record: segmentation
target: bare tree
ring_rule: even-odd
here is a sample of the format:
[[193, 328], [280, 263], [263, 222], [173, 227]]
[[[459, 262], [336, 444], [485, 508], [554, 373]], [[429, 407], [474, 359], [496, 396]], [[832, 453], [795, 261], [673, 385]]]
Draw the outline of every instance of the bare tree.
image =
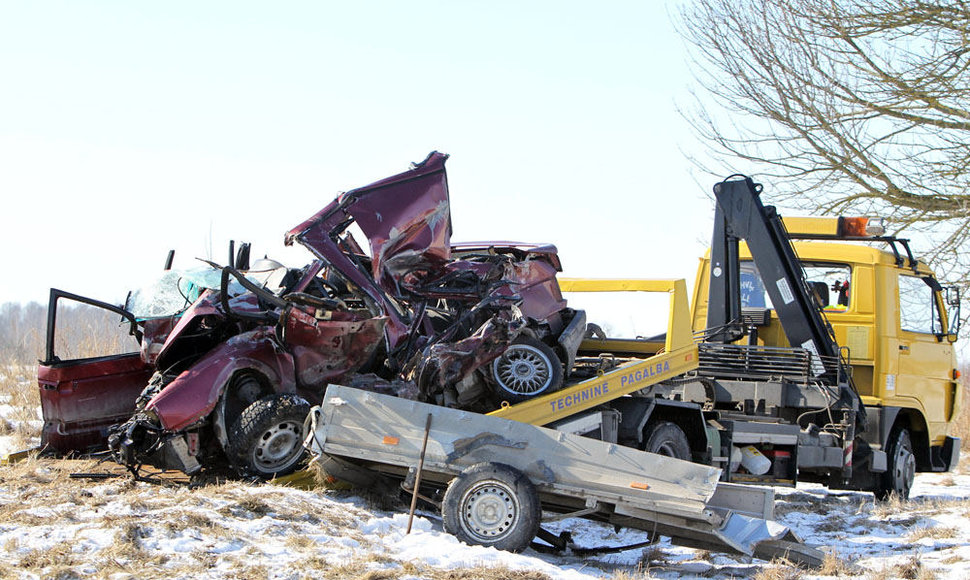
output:
[[695, 78], [717, 105], [705, 107], [699, 97], [694, 108], [684, 112], [703, 141], [710, 145], [710, 162], [701, 168], [717, 175], [739, 170], [758, 172], [774, 201], [814, 211], [886, 215], [900, 230], [928, 232], [935, 248], [923, 258], [934, 261], [943, 276], [970, 289], [970, 71], [970, 8], [965, 1], [935, 2], [900, 0], [692, 0], [681, 9], [680, 32], [694, 50]]

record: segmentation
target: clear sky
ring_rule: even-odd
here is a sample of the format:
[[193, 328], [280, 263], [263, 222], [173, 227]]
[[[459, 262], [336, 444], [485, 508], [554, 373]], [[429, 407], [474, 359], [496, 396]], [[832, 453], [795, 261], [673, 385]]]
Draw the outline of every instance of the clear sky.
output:
[[447, 153], [455, 241], [501, 239], [557, 243], [567, 275], [693, 278], [712, 224], [713, 204], [706, 195], [713, 183], [696, 184], [685, 152], [699, 149], [676, 107], [690, 98], [685, 49], [668, 16], [676, 7], [662, 1], [572, 2], [428, 2], [38, 2], [0, 1], [0, 196], [4, 200], [0, 228], [5, 266], [0, 282], [0, 301], [44, 301], [51, 286], [110, 301], [161, 269], [168, 248], [176, 248], [176, 266], [189, 266], [196, 255], [226, 262], [228, 239], [253, 241], [255, 256], [266, 254], [300, 266], [310, 257], [303, 249], [283, 251], [283, 234], [322, 207], [338, 193], [400, 171], [435, 148]]

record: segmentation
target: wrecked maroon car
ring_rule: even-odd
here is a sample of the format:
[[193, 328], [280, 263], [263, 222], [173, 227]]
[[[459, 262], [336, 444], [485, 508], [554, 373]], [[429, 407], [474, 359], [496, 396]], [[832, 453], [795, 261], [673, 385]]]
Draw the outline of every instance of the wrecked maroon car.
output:
[[[585, 328], [585, 313], [566, 308], [555, 276], [561, 268], [555, 246], [499, 242], [451, 244], [451, 222], [444, 154], [434, 152], [409, 171], [348, 192], [287, 234], [284, 243], [300, 242], [341, 278], [334, 297], [341, 297], [353, 286], [351, 295], [372, 304], [387, 317], [385, 362], [390, 375], [414, 381], [425, 401], [480, 410], [494, 409], [497, 401], [516, 402], [557, 389], [562, 385], [564, 365], [569, 369]], [[357, 229], [367, 240], [366, 250], [357, 242], [352, 230]]]
[[[304, 420], [310, 405], [319, 403], [328, 384], [339, 383], [482, 412], [560, 388], [585, 330], [585, 313], [567, 308], [555, 278], [561, 269], [555, 247], [513, 243], [451, 244], [451, 224], [445, 163], [448, 156], [435, 152], [408, 171], [345, 193], [286, 235], [285, 242], [305, 245], [317, 258], [301, 270], [270, 263], [248, 268], [242, 261], [210, 272], [210, 281], [192, 285], [198, 296], [160, 316], [140, 317], [124, 309], [100, 304], [121, 317], [141, 344], [138, 353], [90, 359], [60, 361], [53, 348], [56, 320], [50, 319], [48, 353], [39, 370], [45, 421], [44, 443], [57, 451], [87, 450], [108, 443], [115, 458], [136, 473], [143, 464], [195, 474], [205, 468], [230, 467], [240, 475], [267, 478], [293, 471], [303, 455]], [[85, 299], [52, 290], [51, 313], [59, 299]]]

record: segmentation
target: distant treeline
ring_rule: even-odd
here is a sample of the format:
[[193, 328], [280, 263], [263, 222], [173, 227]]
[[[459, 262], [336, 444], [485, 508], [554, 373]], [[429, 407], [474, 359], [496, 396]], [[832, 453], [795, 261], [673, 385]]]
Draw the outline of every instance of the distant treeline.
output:
[[[129, 326], [116, 314], [92, 307], [61, 300], [58, 307], [55, 353], [61, 360], [65, 360], [129, 352], [137, 348], [137, 344], [129, 334]], [[22, 364], [33, 365], [46, 357], [47, 306], [34, 302], [26, 304], [8, 302], [0, 306], [0, 364]]]
[[35, 363], [44, 357], [46, 334], [47, 306], [34, 302], [24, 304], [7, 302], [0, 306], [0, 363], [8, 364], [13, 363], [28, 364]]

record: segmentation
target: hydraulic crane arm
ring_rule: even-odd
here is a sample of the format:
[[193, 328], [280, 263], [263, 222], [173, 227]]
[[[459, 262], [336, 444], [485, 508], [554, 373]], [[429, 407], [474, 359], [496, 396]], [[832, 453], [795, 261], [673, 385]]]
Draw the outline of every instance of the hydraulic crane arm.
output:
[[840, 350], [830, 326], [823, 317], [805, 279], [804, 271], [797, 257], [781, 217], [772, 206], [764, 206], [760, 198], [761, 186], [745, 176], [733, 176], [713, 187], [717, 203], [710, 264], [710, 283], [707, 327], [712, 330], [708, 340], [731, 342], [740, 338], [745, 331], [737, 325], [742, 320], [741, 313], [739, 242], [745, 240], [790, 345], [812, 352], [812, 374], [834, 385], [845, 385], [857, 409], [862, 409], [861, 401], [840, 361]]

